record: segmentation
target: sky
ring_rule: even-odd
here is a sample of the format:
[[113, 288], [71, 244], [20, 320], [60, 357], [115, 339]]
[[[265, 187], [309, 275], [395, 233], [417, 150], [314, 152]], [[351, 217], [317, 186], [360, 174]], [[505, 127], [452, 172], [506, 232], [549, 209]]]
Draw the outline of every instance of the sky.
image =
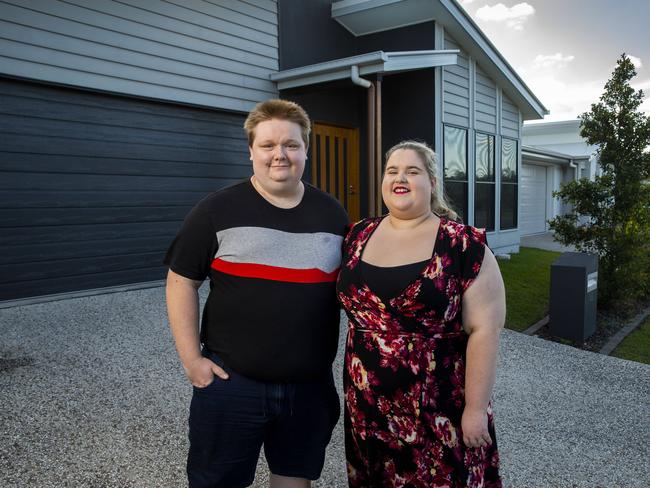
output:
[[597, 102], [622, 53], [626, 53], [636, 66], [637, 74], [630, 83], [634, 88], [643, 90], [645, 99], [640, 109], [650, 116], [650, 0], [527, 0], [523, 2], [515, 0], [458, 0], [463, 7], [542, 103], [550, 112], [543, 121], [551, 121], [574, 119], [590, 108], [591, 104]]

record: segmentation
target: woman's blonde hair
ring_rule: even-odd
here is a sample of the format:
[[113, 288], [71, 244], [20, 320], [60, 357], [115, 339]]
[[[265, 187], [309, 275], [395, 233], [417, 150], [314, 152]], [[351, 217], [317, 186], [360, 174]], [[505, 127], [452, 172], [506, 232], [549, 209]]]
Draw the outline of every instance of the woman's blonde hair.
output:
[[419, 155], [430, 178], [436, 182], [432, 188], [431, 201], [431, 208], [433, 212], [440, 216], [453, 220], [458, 220], [458, 215], [447, 201], [445, 197], [442, 183], [442, 179], [438, 177], [438, 159], [436, 154], [426, 143], [413, 140], [406, 140], [398, 143], [392, 147], [386, 152], [385, 159], [386, 163], [395, 151], [400, 149], [407, 150], [412, 150]]

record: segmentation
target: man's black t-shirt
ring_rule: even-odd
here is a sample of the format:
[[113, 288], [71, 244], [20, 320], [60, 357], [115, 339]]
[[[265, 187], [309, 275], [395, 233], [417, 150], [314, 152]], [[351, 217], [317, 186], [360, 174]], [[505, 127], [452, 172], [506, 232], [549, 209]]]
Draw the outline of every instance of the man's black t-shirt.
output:
[[219, 354], [227, 366], [244, 375], [260, 381], [287, 382], [316, 380], [327, 374], [335, 357], [338, 342], [339, 308], [335, 293], [335, 285], [341, 258], [341, 246], [348, 218], [343, 208], [334, 198], [308, 184], [301, 202], [295, 208], [285, 209], [274, 206], [262, 197], [249, 180], [211, 194], [196, 205], [188, 215], [179, 233], [171, 244], [164, 261], [173, 272], [193, 280], [210, 279], [210, 291], [203, 313], [201, 328], [201, 341], [211, 350]]

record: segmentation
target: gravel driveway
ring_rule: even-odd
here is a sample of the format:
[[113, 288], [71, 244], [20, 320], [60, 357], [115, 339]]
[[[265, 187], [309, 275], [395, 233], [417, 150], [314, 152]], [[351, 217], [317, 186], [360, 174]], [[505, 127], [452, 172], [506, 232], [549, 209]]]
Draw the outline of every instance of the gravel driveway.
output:
[[[0, 487], [185, 487], [186, 419], [191, 389], [177, 360], [165, 316], [163, 287], [0, 309]], [[509, 331], [503, 333], [494, 404], [505, 486], [538, 488], [547, 487], [650, 487], [648, 464], [650, 457], [650, 366], [591, 353]], [[341, 421], [328, 451], [324, 473], [314, 487], [346, 487]], [[265, 486], [268, 474], [261, 460], [255, 486]], [[340, 386], [342, 346], [334, 370]]]

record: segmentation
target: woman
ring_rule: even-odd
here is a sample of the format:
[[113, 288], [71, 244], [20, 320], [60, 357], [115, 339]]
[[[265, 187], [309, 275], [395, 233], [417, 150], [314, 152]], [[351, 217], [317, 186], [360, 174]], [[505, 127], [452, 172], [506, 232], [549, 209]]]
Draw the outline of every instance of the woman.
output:
[[499, 335], [505, 319], [505, 297], [503, 284], [495, 258], [486, 245], [485, 231], [457, 223], [455, 214], [445, 203], [436, 173], [435, 154], [426, 144], [405, 140], [389, 150], [382, 185], [382, 196], [389, 213], [383, 217], [365, 219], [353, 226], [345, 241], [342, 267], [337, 286], [338, 296], [349, 317], [344, 376], [346, 451], [349, 487], [500, 487], [499, 464], [490, 399], [494, 382]]

